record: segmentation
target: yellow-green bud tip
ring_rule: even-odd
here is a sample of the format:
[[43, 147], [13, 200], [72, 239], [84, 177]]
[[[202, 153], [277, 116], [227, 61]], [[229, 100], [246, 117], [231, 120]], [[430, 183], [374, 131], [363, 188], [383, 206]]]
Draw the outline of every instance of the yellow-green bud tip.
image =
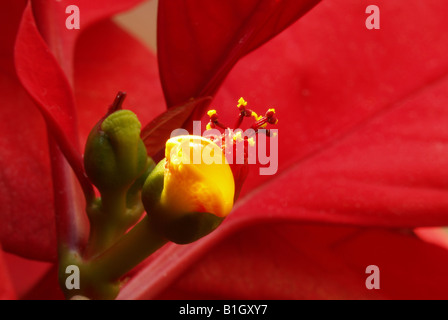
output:
[[98, 122], [96, 126], [92, 129], [85, 147], [84, 161], [86, 172], [93, 184], [102, 192], [106, 190], [114, 190], [128, 188], [144, 171], [146, 166], [147, 156], [145, 146], [140, 136], [140, 131], [141, 125], [137, 117], [132, 111], [126, 110], [118, 110]]
[[129, 140], [133, 142], [137, 140], [140, 135], [141, 125], [137, 117], [132, 111], [128, 110], [118, 110], [110, 115], [103, 121], [101, 125], [101, 129], [113, 140], [118, 139], [122, 141]]

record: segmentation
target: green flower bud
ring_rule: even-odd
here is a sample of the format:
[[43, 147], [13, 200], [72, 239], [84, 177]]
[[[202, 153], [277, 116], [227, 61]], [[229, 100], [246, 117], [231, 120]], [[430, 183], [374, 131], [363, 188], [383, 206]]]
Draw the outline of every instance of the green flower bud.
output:
[[123, 190], [130, 187], [138, 177], [142, 175], [146, 167], [147, 159], [147, 155], [145, 146], [140, 136], [141, 125], [135, 114], [128, 110], [118, 110], [108, 116], [99, 122], [91, 131], [86, 144], [84, 159], [86, 173], [92, 182], [101, 192], [105, 192], [119, 190]]

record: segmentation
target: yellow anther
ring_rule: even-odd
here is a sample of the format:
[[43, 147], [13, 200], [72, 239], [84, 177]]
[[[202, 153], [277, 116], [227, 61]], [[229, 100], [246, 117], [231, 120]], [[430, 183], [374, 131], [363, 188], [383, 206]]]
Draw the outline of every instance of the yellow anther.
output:
[[275, 117], [275, 109], [273, 108], [269, 109], [268, 110], [266, 113], [266, 116], [271, 119], [272, 122], [272, 119], [275, 119], [275, 122], [274, 123], [270, 122], [270, 123], [276, 125], [278, 123], [278, 119], [279, 118]]
[[247, 100], [246, 102], [242, 96], [238, 101], [238, 105], [237, 106], [238, 108], [242, 106], [247, 106]]
[[212, 110], [214, 109], [210, 110], [207, 112], [207, 114], [210, 118], [211, 117], [217, 113], [216, 110]]
[[206, 126], [206, 130], [211, 130], [212, 128], [211, 124], [209, 122]]

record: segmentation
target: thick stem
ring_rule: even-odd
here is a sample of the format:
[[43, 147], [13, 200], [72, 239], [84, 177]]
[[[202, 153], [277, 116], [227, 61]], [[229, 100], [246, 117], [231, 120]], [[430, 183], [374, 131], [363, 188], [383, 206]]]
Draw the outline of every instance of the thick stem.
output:
[[133, 225], [138, 221], [144, 211], [143, 206], [140, 201], [133, 203], [131, 208], [128, 207], [129, 201], [127, 194], [124, 190], [120, 191], [103, 193], [101, 198], [96, 205], [91, 207], [89, 212], [90, 224], [90, 236], [87, 247], [84, 253], [84, 258], [89, 259], [100, 254], [111, 246]]
[[110, 248], [92, 260], [90, 262], [90, 271], [106, 281], [113, 282], [119, 280], [125, 274], [131, 270], [141, 262], [168, 242], [166, 238], [162, 236], [148, 217], [146, 216], [141, 221]]
[[[132, 229], [109, 248], [97, 256], [89, 258], [84, 257], [73, 251], [65, 250], [63, 255], [60, 256], [59, 278], [62, 288], [67, 298], [80, 295], [92, 299], [114, 299], [118, 294], [121, 286], [120, 279], [141, 262], [168, 242], [168, 240], [160, 234], [148, 217], [145, 217]], [[66, 266], [77, 266], [80, 278], [79, 288], [71, 289], [65, 287], [67, 275], [64, 273]]]

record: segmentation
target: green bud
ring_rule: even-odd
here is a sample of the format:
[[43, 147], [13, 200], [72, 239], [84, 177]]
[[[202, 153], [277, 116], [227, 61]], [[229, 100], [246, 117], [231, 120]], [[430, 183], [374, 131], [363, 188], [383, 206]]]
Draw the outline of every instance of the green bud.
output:
[[128, 110], [118, 110], [108, 116], [99, 122], [91, 131], [86, 144], [84, 157], [85, 169], [87, 174], [94, 185], [102, 192], [121, 190], [128, 188], [144, 173], [147, 162], [147, 155], [145, 146], [140, 136], [141, 125], [136, 115], [132, 112]]

